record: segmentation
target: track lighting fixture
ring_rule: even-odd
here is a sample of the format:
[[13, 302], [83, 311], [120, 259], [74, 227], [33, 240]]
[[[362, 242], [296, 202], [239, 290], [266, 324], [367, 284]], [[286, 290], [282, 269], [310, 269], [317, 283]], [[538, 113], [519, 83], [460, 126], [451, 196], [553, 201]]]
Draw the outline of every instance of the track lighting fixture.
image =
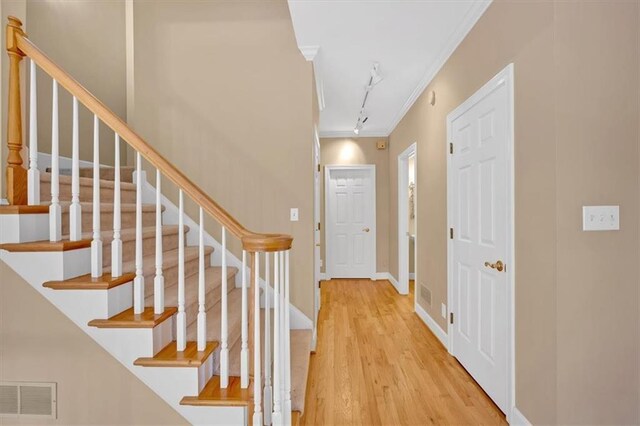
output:
[[358, 135], [364, 124], [368, 119], [365, 109], [365, 107], [369, 94], [377, 84], [381, 82], [383, 79], [379, 72], [379, 65], [376, 61], [370, 71], [370, 76], [368, 84], [365, 88], [365, 93], [364, 97], [354, 131], [355, 134]]

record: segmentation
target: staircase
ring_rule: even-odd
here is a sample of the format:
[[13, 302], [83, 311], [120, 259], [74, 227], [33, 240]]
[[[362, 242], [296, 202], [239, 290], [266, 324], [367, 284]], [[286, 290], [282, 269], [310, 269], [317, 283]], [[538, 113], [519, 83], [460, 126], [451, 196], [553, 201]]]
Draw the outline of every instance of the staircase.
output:
[[[192, 424], [222, 424], [285, 425], [296, 424], [303, 412], [311, 342], [311, 329], [292, 329], [292, 313], [297, 313], [289, 302], [289, 254], [293, 240], [288, 235], [251, 233], [231, 216], [26, 38], [17, 18], [10, 18], [7, 28], [10, 63], [9, 140], [7, 187], [9, 206], [0, 206], [0, 258], [138, 377]], [[37, 167], [37, 91], [35, 75], [41, 69], [53, 79], [52, 117], [39, 123], [53, 126], [51, 168], [41, 171]], [[74, 95], [72, 170], [59, 168], [57, 124], [58, 116], [58, 84]], [[22, 167], [19, 65], [24, 56], [30, 57], [29, 171]], [[94, 113], [93, 167], [80, 169], [78, 155], [78, 107], [80, 103]], [[102, 166], [99, 160], [99, 127], [102, 123], [114, 130], [115, 167]], [[125, 142], [136, 152], [136, 170], [119, 165], [121, 143]], [[171, 181], [179, 190], [178, 207], [162, 195], [162, 182]], [[221, 242], [214, 239], [204, 229], [205, 213], [220, 225]], [[198, 205], [199, 216], [195, 222], [183, 212], [185, 195]], [[227, 249], [227, 237], [238, 238], [242, 254]], [[145, 169], [156, 170], [155, 188], [147, 182], [142, 160], [147, 162]]]

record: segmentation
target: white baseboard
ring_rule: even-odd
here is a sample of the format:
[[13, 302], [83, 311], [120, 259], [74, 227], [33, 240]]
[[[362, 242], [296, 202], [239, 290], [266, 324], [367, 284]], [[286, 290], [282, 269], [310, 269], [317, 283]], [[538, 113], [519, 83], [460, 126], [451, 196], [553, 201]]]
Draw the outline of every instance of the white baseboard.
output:
[[532, 424], [518, 409], [515, 405], [511, 411], [511, 415], [509, 419], [509, 424], [513, 426], [531, 426]]
[[9, 205], [8, 200], [5, 198], [0, 198], [0, 205]]
[[399, 288], [399, 284], [396, 278], [389, 272], [377, 272], [376, 275], [376, 280], [387, 280], [393, 285], [396, 290], [397, 291], [402, 294]]
[[415, 304], [415, 309], [416, 313], [433, 333], [441, 342], [447, 349], [448, 347], [448, 339], [447, 334], [419, 304]]
[[411, 280], [415, 280], [415, 273], [409, 273], [409, 279]]
[[322, 273], [322, 271], [319, 275], [319, 279], [322, 281], [327, 280], [327, 278], [326, 273]]

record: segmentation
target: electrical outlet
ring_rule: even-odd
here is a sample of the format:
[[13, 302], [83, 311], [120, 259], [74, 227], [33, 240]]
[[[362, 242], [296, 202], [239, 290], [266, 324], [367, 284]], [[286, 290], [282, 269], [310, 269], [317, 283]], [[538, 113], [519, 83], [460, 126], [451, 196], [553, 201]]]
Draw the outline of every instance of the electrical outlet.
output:
[[619, 206], [583, 206], [583, 231], [604, 231], [619, 230], [620, 228], [619, 215]]
[[447, 317], [447, 307], [443, 302], [441, 305], [441, 316], [446, 319]]
[[299, 213], [298, 208], [291, 208], [290, 211], [290, 221], [298, 221], [299, 219]]

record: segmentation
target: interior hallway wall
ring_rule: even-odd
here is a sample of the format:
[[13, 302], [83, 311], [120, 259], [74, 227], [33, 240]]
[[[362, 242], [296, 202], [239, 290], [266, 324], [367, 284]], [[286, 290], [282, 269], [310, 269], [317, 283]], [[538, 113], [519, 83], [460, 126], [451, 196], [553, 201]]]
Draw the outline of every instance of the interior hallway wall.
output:
[[[134, 62], [135, 88], [133, 124], [142, 136], [247, 228], [258, 232], [287, 233], [294, 237], [291, 259], [291, 301], [309, 317], [313, 318], [313, 134], [315, 121], [312, 65], [304, 59], [297, 47], [286, 1], [203, 1], [186, 3], [177, 1], [135, 1], [134, 6]], [[175, 187], [167, 182], [162, 189], [176, 205], [177, 193]], [[216, 237], [220, 236], [219, 225], [206, 221], [207, 230]], [[197, 218], [197, 210], [193, 202], [186, 200], [186, 213]], [[240, 257], [239, 244], [235, 238], [228, 237], [229, 247]], [[292, 207], [299, 208], [299, 222], [290, 222], [289, 213]], [[156, 172], [148, 168], [152, 179]]]
[[[322, 173], [321, 198], [321, 229], [326, 230], [325, 221], [324, 166], [329, 165], [353, 165], [374, 164], [376, 168], [376, 228], [377, 233], [376, 248], [377, 272], [389, 272], [389, 209], [389, 149], [377, 150], [376, 143], [381, 140], [388, 142], [388, 138], [372, 137], [353, 138], [321, 138], [320, 142], [321, 150]], [[323, 261], [322, 272], [326, 272], [326, 253], [325, 234], [324, 230], [321, 234], [321, 257]]]
[[[495, 0], [389, 137], [390, 155], [392, 159], [412, 143], [418, 141], [419, 198], [418, 237], [418, 290], [424, 284], [432, 290], [433, 306], [422, 306], [445, 331], [448, 324], [440, 314], [440, 303], [447, 303], [446, 170], [446, 116], [509, 63], [515, 65], [515, 110], [516, 360], [516, 403], [521, 412], [534, 424], [603, 423], [632, 424], [640, 422], [638, 407], [639, 390], [638, 309], [638, 183], [638, 2], [610, 1], [580, 2], [548, 2]], [[581, 205], [620, 204], [622, 228], [620, 232], [588, 233], [581, 232]], [[397, 225], [396, 164], [390, 160], [390, 230]], [[397, 273], [397, 235], [390, 233], [391, 273]], [[436, 92], [436, 106], [429, 105], [427, 93]]]

